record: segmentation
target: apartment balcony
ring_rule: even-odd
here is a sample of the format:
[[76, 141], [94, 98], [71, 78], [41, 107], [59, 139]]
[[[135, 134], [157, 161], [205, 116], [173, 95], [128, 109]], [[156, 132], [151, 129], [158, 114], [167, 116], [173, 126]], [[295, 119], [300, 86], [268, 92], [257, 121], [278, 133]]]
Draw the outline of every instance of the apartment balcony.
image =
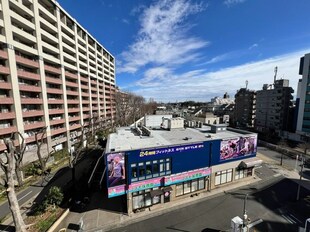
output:
[[63, 90], [61, 89], [51, 88], [47, 88], [46, 87], [47, 93], [56, 94], [63, 94]]
[[15, 112], [5, 112], [1, 113], [0, 111], [0, 119], [3, 120], [10, 119], [14, 119], [16, 116]]
[[67, 104], [79, 104], [79, 100], [73, 99], [69, 99], [71, 100], [67, 100]]
[[65, 74], [65, 76], [70, 77], [74, 79], [78, 79], [78, 75], [76, 74], [71, 73], [66, 71]]
[[80, 108], [69, 108], [68, 111], [69, 113], [73, 113], [81, 111], [80, 110]]
[[42, 91], [41, 87], [32, 85], [27, 85], [20, 83], [19, 86], [19, 90], [22, 91], [32, 92], [36, 92], [40, 93]]
[[50, 125], [54, 125], [63, 124], [65, 123], [65, 119], [57, 119], [55, 120], [50, 120]]
[[21, 104], [43, 104], [43, 99], [39, 98], [21, 98]]
[[48, 99], [48, 104], [64, 104], [64, 100], [62, 99]]
[[61, 138], [57, 138], [52, 140], [51, 145], [53, 146], [64, 143], [65, 142], [67, 142], [67, 137], [63, 137]]
[[16, 131], [17, 131], [17, 127], [15, 126], [11, 126], [4, 128], [0, 128], [0, 135], [10, 134]]
[[89, 81], [90, 80], [84, 77], [80, 76], [80, 80], [85, 82], [88, 83]]
[[98, 107], [92, 107], [93, 112], [94, 111], [96, 111], [100, 108]]
[[62, 80], [57, 78], [54, 78], [46, 76], [46, 78], [45, 78], [47, 83], [55, 84], [59, 84], [62, 85]]
[[83, 111], [90, 111], [90, 107], [83, 107]]
[[90, 116], [89, 114], [83, 114], [83, 119], [87, 119], [91, 117]]
[[82, 104], [89, 104], [91, 102], [88, 100], [82, 100]]
[[24, 130], [29, 130], [39, 128], [45, 127], [45, 122], [36, 122], [34, 123], [24, 124]]
[[78, 91], [72, 91], [68, 90], [66, 91], [67, 95], [79, 96], [77, 95], [79, 95]]
[[51, 66], [45, 64], [44, 67], [45, 70], [55, 74], [61, 74], [61, 68], [58, 68]]
[[66, 81], [66, 86], [74, 87], [78, 88], [79, 87], [77, 83], [72, 82], [68, 81]]
[[66, 132], [66, 128], [62, 127], [64, 128], [62, 128], [51, 130], [51, 135], [53, 136], [58, 134], [65, 133]]
[[7, 82], [0, 82], [0, 89], [5, 89], [9, 90], [13, 88], [12, 87], [11, 83]]
[[0, 57], [4, 59], [8, 59], [8, 55], [7, 51], [0, 50]]
[[0, 143], [0, 151], [3, 151], [7, 149], [5, 144], [4, 143]]
[[81, 89], [88, 90], [90, 88], [86, 85], [82, 85], [81, 83]]
[[39, 74], [26, 71], [21, 70], [17, 70], [17, 74], [20, 78], [21, 77], [32, 80], [40, 80], [40, 76]]
[[17, 63], [23, 64], [27, 66], [36, 67], [34, 68], [39, 68], [39, 62], [37, 61], [26, 58], [25, 58], [21, 56], [16, 55], [15, 58]]
[[3, 66], [0, 65], [0, 74], [10, 74], [10, 70], [9, 67]]
[[80, 116], [76, 116], [74, 117], [69, 117], [69, 122], [76, 121], [80, 120], [82, 118]]
[[29, 117], [43, 116], [44, 114], [43, 110], [32, 110], [30, 111], [25, 111], [22, 113], [24, 118]]
[[50, 115], [60, 114], [64, 114], [64, 109], [49, 109], [49, 111], [48, 111]]
[[9, 97], [1, 96], [0, 94], [0, 104], [13, 104], [14, 103], [13, 98]]
[[71, 132], [72, 129], [73, 130], [80, 128], [81, 128], [81, 125], [80, 124], [77, 124], [73, 125], [69, 127]]

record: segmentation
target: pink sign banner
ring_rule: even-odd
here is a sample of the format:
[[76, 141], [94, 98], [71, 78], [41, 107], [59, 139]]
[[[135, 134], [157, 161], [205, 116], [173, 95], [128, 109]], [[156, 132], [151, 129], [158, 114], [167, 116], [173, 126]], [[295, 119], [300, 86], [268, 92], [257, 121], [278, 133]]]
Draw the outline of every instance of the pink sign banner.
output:
[[134, 192], [143, 190], [156, 187], [161, 186], [161, 182], [163, 178], [161, 176], [160, 178], [156, 178], [148, 180], [132, 183], [132, 184], [128, 186], [128, 192]]
[[114, 197], [122, 195], [126, 193], [125, 189], [125, 185], [118, 185], [120, 186], [116, 186], [108, 188], [108, 198]]
[[177, 174], [173, 176], [165, 177], [164, 181], [165, 185], [165, 186], [169, 185], [183, 182], [203, 177], [208, 176], [211, 174], [211, 168], [205, 168], [201, 169], [187, 172], [185, 173]]

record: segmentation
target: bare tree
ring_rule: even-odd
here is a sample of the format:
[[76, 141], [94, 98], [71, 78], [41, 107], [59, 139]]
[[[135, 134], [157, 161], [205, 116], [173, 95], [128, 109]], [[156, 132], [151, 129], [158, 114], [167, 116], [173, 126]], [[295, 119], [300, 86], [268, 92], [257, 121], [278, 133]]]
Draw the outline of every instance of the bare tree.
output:
[[46, 156], [43, 155], [41, 150], [42, 146], [44, 143], [44, 139], [46, 135], [47, 127], [43, 127], [42, 129], [35, 133], [35, 139], [37, 147], [37, 155], [40, 165], [41, 170], [43, 175], [46, 174], [47, 169], [46, 166], [47, 163], [50, 157], [50, 155], [54, 152], [48, 152]]
[[18, 150], [14, 145], [14, 135], [9, 139], [5, 139], [6, 150], [4, 153], [7, 160], [0, 159], [0, 164], [2, 169], [5, 174], [5, 178], [1, 180], [1, 184], [5, 186], [8, 200], [13, 219], [16, 232], [22, 232], [26, 231], [26, 226], [24, 222], [21, 214], [20, 209], [15, 190], [15, 182], [14, 175], [16, 175], [17, 165], [20, 165], [24, 152], [24, 139], [22, 135], [18, 132], [17, 132], [22, 138], [22, 144]]

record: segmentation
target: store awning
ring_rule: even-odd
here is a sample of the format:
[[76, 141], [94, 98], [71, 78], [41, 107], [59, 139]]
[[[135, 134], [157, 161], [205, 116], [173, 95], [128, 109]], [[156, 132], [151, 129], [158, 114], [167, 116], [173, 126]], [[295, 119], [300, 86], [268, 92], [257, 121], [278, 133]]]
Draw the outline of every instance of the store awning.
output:
[[155, 190], [154, 190], [150, 192], [151, 197], [157, 196], [163, 194], [163, 191], [159, 189]]
[[167, 192], [172, 191], [172, 187], [170, 186], [163, 188], [163, 192]]
[[255, 158], [250, 159], [246, 160], [245, 160], [240, 163], [238, 167], [241, 168], [249, 168], [261, 165], [263, 161], [259, 159]]

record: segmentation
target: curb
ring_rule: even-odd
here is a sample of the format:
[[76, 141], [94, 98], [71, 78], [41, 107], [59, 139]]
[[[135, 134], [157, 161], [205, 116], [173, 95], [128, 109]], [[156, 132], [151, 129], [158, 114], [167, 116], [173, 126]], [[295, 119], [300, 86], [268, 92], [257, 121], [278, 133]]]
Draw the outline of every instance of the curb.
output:
[[56, 229], [64, 219], [69, 214], [70, 210], [68, 209], [66, 209], [63, 213], [52, 225], [47, 231], [48, 232], [52, 232], [56, 230]]

